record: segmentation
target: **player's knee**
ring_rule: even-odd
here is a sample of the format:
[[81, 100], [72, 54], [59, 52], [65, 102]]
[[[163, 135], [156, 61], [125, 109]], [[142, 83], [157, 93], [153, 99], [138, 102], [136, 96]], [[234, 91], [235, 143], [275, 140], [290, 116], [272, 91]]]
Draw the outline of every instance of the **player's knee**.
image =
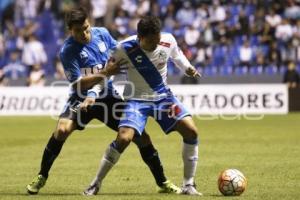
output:
[[130, 129], [124, 128], [120, 128], [116, 141], [118, 145], [118, 150], [121, 152], [125, 151], [124, 150], [130, 143], [133, 139], [134, 133], [135, 132]]
[[193, 140], [197, 140], [198, 138], [198, 132], [197, 127], [191, 127], [187, 128], [184, 132], [182, 132], [183, 139], [189, 141]]
[[71, 131], [65, 127], [63, 126], [59, 126], [54, 133], [54, 137], [58, 140], [63, 141], [67, 139], [67, 138], [71, 133]]
[[132, 140], [132, 138], [126, 135], [120, 135], [120, 137], [118, 139], [119, 142], [124, 145], [129, 145], [129, 144]]

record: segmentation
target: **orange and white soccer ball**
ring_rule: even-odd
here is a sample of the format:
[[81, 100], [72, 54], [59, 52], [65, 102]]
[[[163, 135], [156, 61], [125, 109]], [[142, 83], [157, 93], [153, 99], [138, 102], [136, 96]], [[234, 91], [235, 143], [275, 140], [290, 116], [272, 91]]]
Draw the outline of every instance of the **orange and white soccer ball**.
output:
[[245, 177], [239, 170], [235, 169], [228, 169], [223, 171], [222, 171], [218, 179], [218, 186], [219, 190], [223, 195], [228, 196], [237, 196], [242, 194], [245, 190], [247, 185], [247, 181]]

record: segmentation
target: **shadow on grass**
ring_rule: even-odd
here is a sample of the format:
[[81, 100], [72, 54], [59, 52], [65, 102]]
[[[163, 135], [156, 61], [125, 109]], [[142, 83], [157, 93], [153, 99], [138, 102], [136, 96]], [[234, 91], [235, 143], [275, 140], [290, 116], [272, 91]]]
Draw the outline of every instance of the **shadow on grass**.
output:
[[[44, 192], [37, 194], [31, 195], [27, 193], [16, 193], [10, 192], [12, 193], [6, 192], [0, 192], [0, 196], [85, 196], [80, 193], [42, 193]], [[150, 196], [163, 195], [165, 194], [153, 193], [99, 193], [99, 194], [95, 196], [146, 196], [144, 195]]]
[[21, 196], [19, 197], [24, 196], [22, 197], [29, 196], [83, 196], [79, 193], [41, 193], [33, 195], [31, 195], [27, 193], [12, 193], [4, 192], [0, 192], [0, 196]]
[[208, 195], [208, 194], [203, 196], [207, 197], [210, 196], [210, 197], [219, 198], [239, 198], [243, 197], [243, 195], [241, 196], [226, 196], [219, 194], [210, 194]]
[[[124, 196], [141, 197], [149, 196], [156, 197], [161, 196], [180, 197], [178, 198], [185, 197], [192, 197], [192, 196], [184, 195], [171, 194], [163, 193], [129, 193], [123, 192], [125, 193], [100, 193], [94, 196], [95, 197], [120, 197]], [[16, 196], [22, 197], [31, 196], [35, 197], [39, 196], [41, 197], [66, 196], [64, 197], [72, 196], [76, 196], [80, 197], [80, 196], [84, 197], [85, 196], [80, 193], [52, 193], [46, 192], [48, 193], [42, 193], [44, 192], [34, 195], [30, 195], [27, 193], [16, 193], [0, 192], [0, 196], [13, 196], [18, 197]], [[225, 197], [225, 196], [218, 194], [204, 194], [203, 197], [223, 198]], [[233, 196], [228, 196], [231, 197], [235, 197]], [[195, 196], [193, 196], [193, 197], [197, 197]], [[239, 197], [241, 196], [236, 196]]]

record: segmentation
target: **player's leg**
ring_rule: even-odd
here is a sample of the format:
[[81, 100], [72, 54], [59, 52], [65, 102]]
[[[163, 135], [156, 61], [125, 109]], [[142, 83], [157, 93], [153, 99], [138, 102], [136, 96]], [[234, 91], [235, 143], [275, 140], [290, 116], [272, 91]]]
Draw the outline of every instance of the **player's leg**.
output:
[[144, 131], [141, 136], [136, 136], [133, 138], [133, 142], [138, 146], [141, 156], [144, 162], [146, 163], [155, 179], [156, 183], [157, 184], [159, 188], [158, 192], [161, 193], [177, 193], [177, 194], [181, 193], [181, 189], [174, 184], [169, 180], [167, 180], [166, 175], [165, 177], [163, 166], [160, 160], [158, 152], [153, 145], [153, 144], [150, 137], [145, 130]]
[[192, 119], [192, 118], [193, 117], [187, 116], [177, 122], [174, 129], [176, 130], [182, 135], [183, 139], [182, 157], [184, 164], [184, 177], [182, 190], [183, 194], [196, 195], [202, 195], [196, 189], [195, 181], [194, 179], [196, 172], [198, 160], [198, 133], [197, 128]]
[[[163, 186], [163, 183], [167, 181], [164, 173], [162, 165], [160, 161], [159, 156], [157, 151], [153, 145], [149, 135], [144, 131], [140, 137], [136, 135], [133, 139], [133, 141], [139, 149], [142, 158], [147, 165], [151, 171], [155, 179], [158, 186]], [[107, 98], [100, 101], [108, 107], [105, 109], [103, 105], [97, 107], [97, 114], [98, 112], [97, 118], [101, 121], [105, 123], [109, 127], [114, 130], [118, 131], [119, 120], [122, 116], [122, 112], [126, 103], [122, 99], [118, 98]], [[108, 111], [106, 116], [102, 116], [107, 112], [104, 110]]]
[[[126, 148], [130, 143], [132, 141], [135, 134], [135, 130], [139, 130], [141, 134], [145, 126], [139, 127], [134, 122], [138, 122], [139, 120], [136, 113], [131, 110], [136, 105], [130, 104], [125, 107], [124, 112], [126, 117], [122, 118], [119, 125], [117, 138], [109, 145], [104, 154], [100, 162], [99, 168], [95, 177], [88, 188], [82, 193], [85, 195], [93, 195], [97, 194], [106, 175], [117, 162], [121, 154]], [[115, 124], [110, 121], [107, 125], [115, 130]], [[146, 120], [146, 116], [141, 120], [141, 124], [145, 124]]]
[[145, 130], [140, 137], [136, 136], [133, 140], [139, 149], [141, 156], [143, 160], [148, 166], [151, 172], [155, 178], [156, 184], [161, 187], [162, 185], [163, 187], [163, 183], [167, 181], [163, 169], [163, 167], [160, 161], [157, 150], [154, 147], [151, 140], [149, 135], [148, 135]]
[[[198, 156], [198, 137], [197, 128], [194, 123], [190, 115], [181, 102], [177, 98], [173, 97], [170, 97], [164, 101], [159, 103], [157, 106], [158, 113], [155, 117], [156, 120], [160, 125], [165, 132], [168, 133], [175, 130], [181, 134], [183, 138], [183, 146], [182, 155], [184, 166], [184, 176], [183, 185], [182, 189], [185, 194], [195, 195], [199, 194], [195, 188], [194, 179], [195, 174], [197, 166]], [[192, 187], [188, 191], [185, 189]]]
[[134, 136], [134, 129], [133, 129], [129, 127], [120, 127], [116, 140], [111, 143], [107, 148], [105, 151], [103, 156], [100, 162], [99, 168], [95, 177], [88, 187], [83, 193], [83, 195], [87, 195], [88, 196], [92, 195], [96, 195], [100, 189], [103, 181], [107, 174], [118, 161], [122, 153], [130, 143], [132, 140]]
[[105, 152], [100, 163], [100, 169], [97, 174], [96, 178], [92, 183], [91, 185], [101, 185], [102, 182], [105, 177], [112, 167], [116, 164], [119, 159], [120, 156], [130, 143], [134, 137], [135, 131], [133, 128], [129, 127], [120, 127], [119, 130], [117, 137], [108, 147]]
[[[156, 183], [160, 188], [166, 186], [167, 180], [164, 174], [164, 172], [162, 164], [159, 158], [159, 155], [157, 151], [153, 145], [150, 136], [146, 133], [145, 129], [141, 135], [135, 134], [133, 141], [137, 146], [140, 152], [140, 154], [143, 160], [149, 168], [151, 172], [155, 179]], [[118, 116], [118, 120], [121, 116], [123, 112], [120, 112], [115, 114]], [[164, 187], [167, 189], [165, 190], [170, 189], [167, 191], [171, 191], [172, 187], [171, 189]], [[168, 184], [168, 186], [173, 186], [172, 184]], [[119, 125], [119, 121], [116, 121], [118, 125]], [[121, 110], [123, 109], [118, 109]]]
[[76, 128], [80, 130], [84, 129], [84, 125], [88, 123], [91, 119], [91, 115], [88, 113], [82, 113], [79, 117], [77, 116], [80, 111], [77, 112], [78, 106], [81, 102], [71, 97], [66, 104], [64, 111], [60, 115], [57, 125], [46, 146], [44, 150], [39, 173], [34, 179], [27, 187], [28, 193], [31, 194], [37, 194], [39, 191], [45, 184], [48, 177], [48, 174], [55, 160], [59, 154], [65, 141], [71, 134]]
[[57, 124], [57, 126], [55, 130], [51, 136], [44, 150], [43, 154], [39, 173], [29, 185], [27, 185], [27, 190], [29, 194], [37, 194], [39, 191], [45, 184], [48, 177], [48, 174], [55, 160], [59, 154], [65, 141], [70, 134], [75, 130], [77, 126], [76, 125], [72, 120], [64, 118], [60, 118]]
[[[140, 154], [143, 160], [149, 168], [159, 188], [159, 192], [164, 193], [178, 193], [182, 190], [174, 184], [165, 177], [163, 166], [160, 160], [158, 151], [155, 148], [148, 133], [144, 130], [141, 136], [135, 134], [133, 141], [137, 146], [140, 152]], [[113, 98], [115, 99], [107, 101], [107, 105], [111, 107], [107, 109], [114, 111], [110, 113], [115, 113], [116, 117], [109, 115], [108, 120], [110, 123], [106, 124], [111, 128], [115, 130], [115, 129], [119, 124], [119, 120], [122, 114], [122, 111], [124, 107], [125, 103], [118, 98]]]
[[58, 122], [55, 130], [52, 136], [51, 136], [45, 149], [44, 152], [41, 165], [41, 169], [39, 173], [40, 174], [47, 178], [48, 176], [49, 171], [54, 161], [59, 154], [65, 141], [77, 127], [77, 124], [72, 120], [64, 118], [60, 118]]

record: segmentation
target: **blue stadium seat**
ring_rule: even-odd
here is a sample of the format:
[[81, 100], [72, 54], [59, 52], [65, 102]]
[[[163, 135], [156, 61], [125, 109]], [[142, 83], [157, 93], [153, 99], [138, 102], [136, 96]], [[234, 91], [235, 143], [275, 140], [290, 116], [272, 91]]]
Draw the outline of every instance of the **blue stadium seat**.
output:
[[229, 19], [225, 22], [226, 26], [231, 27], [237, 26], [236, 25], [238, 22], [238, 17], [230, 16], [232, 17], [228, 18]]
[[248, 69], [247, 66], [239, 66], [235, 68], [234, 73], [236, 75], [246, 75], [248, 73]]
[[224, 65], [225, 57], [226, 54], [228, 52], [224, 50], [226, 49], [220, 45], [218, 46], [216, 46], [213, 51], [213, 57], [212, 55], [213, 61], [212, 59], [212, 64], [216, 66], [221, 66], [223, 63]]
[[199, 66], [200, 67], [196, 67], [197, 70], [201, 75], [204, 74], [204, 68]]
[[287, 71], [287, 66], [281, 65], [283, 66], [280, 66], [279, 70], [278, 70], [280, 74], [284, 75], [283, 74]]
[[268, 75], [275, 75], [278, 71], [278, 70], [277, 66], [273, 65], [270, 65], [265, 68], [265, 73]]
[[269, 52], [269, 46], [268, 45], [264, 45], [262, 44], [258, 46], [258, 49], [260, 52], [261, 53], [265, 56], [267, 56], [267, 55]]
[[219, 74], [222, 76], [232, 75], [233, 71], [233, 67], [230, 65], [228, 66], [221, 66], [219, 69]]
[[252, 75], [258, 75], [262, 74], [263, 70], [263, 67], [261, 66], [251, 66], [249, 70], [249, 73]]
[[237, 60], [239, 56], [238, 57], [238, 53], [235, 47], [235, 45], [231, 44], [233, 45], [229, 45], [228, 48], [228, 50], [226, 54], [225, 61], [224, 65], [228, 66], [232, 66], [236, 65], [236, 60]]
[[244, 9], [245, 12], [247, 16], [250, 16], [254, 14], [256, 9], [256, 6], [252, 4], [246, 4], [245, 8]]
[[299, 63], [296, 67], [297, 72], [300, 73], [300, 65]]
[[228, 9], [231, 14], [231, 16], [238, 16], [240, 11], [242, 8], [243, 7], [236, 4], [229, 4], [228, 7]]
[[213, 66], [208, 66], [204, 68], [204, 72], [203, 72], [205, 76], [216, 76], [218, 72], [218, 71], [217, 67]]
[[242, 35], [238, 35], [234, 37], [234, 44], [238, 46], [241, 46], [242, 45], [244, 40]]
[[168, 60], [168, 65], [167, 63], [168, 69], [168, 75], [172, 75], [170, 76], [175, 75], [181, 74], [180, 73], [180, 71], [171, 60]]
[[259, 41], [258, 36], [254, 35], [251, 35], [250, 38], [250, 45], [253, 46], [258, 46], [259, 45]]
[[227, 66], [234, 66], [236, 64], [235, 60], [233, 56], [229, 55], [228, 57], [227, 55], [224, 65]]

